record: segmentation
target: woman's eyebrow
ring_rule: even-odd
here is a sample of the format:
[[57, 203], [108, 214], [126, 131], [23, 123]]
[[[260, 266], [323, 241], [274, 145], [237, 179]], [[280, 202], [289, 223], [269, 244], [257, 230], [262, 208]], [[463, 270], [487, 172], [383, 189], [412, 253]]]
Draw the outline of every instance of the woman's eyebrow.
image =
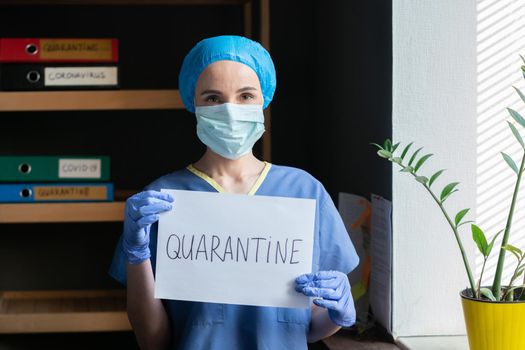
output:
[[[212, 89], [208, 89], [201, 92], [201, 97], [202, 95], [211, 94], [216, 94], [221, 95], [222, 93], [221, 91]], [[258, 90], [254, 87], [250, 86], [246, 86], [237, 90], [237, 93], [248, 91], [254, 91]]]
[[201, 94], [201, 96], [207, 94], [220, 94], [218, 95], [222, 94], [221, 91], [217, 90], [213, 90], [209, 89], [208, 90], [204, 90]]
[[254, 87], [250, 86], [247, 86], [242, 88], [238, 90], [237, 89], [237, 93], [247, 91], [249, 91], [258, 90]]

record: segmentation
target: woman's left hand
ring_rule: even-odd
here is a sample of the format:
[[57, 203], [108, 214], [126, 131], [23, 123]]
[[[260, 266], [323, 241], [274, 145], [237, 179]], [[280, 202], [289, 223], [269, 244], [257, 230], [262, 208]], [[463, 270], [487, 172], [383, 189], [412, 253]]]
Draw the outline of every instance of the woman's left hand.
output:
[[314, 297], [313, 303], [319, 306], [328, 309], [328, 313], [331, 320], [337, 325], [347, 327], [351, 326], [355, 323], [356, 317], [356, 313], [351, 293], [351, 290], [347, 275], [337, 271], [321, 271], [314, 273], [305, 274], [296, 278], [296, 291], [302, 293], [307, 296]]

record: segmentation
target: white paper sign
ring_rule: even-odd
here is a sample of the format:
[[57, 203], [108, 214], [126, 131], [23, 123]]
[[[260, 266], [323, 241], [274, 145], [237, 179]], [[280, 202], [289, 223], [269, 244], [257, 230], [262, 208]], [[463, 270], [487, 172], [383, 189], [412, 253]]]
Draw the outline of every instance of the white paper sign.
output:
[[178, 190], [160, 190], [171, 194], [174, 199], [172, 211], [161, 214], [159, 222], [155, 290], [155, 298], [260, 306], [305, 308], [310, 306], [309, 298], [295, 291], [295, 277], [312, 271], [313, 238], [315, 214], [315, 200], [264, 196], [254, 196]]

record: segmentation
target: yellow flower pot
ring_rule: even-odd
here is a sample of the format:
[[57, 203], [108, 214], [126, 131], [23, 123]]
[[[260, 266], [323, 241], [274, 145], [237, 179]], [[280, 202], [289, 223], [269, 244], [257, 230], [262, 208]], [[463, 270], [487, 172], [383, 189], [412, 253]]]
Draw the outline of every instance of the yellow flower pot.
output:
[[462, 303], [470, 350], [525, 350], [525, 300], [510, 302], [494, 302], [482, 300], [478, 300], [465, 295], [466, 290], [461, 293]]

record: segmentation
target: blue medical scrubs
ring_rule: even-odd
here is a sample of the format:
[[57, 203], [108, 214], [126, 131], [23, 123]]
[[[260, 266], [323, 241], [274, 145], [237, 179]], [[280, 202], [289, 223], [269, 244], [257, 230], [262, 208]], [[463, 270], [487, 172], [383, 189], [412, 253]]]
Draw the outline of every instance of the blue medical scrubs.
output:
[[[297, 309], [247, 306], [168, 300], [163, 300], [172, 326], [172, 349], [210, 350], [221, 349], [277, 349], [300, 350], [307, 349], [307, 337], [311, 311], [307, 309]], [[348, 274], [358, 265], [359, 259], [339, 214], [331, 198], [320, 182], [303, 170], [266, 163], [265, 168], [251, 190], [249, 195], [260, 195], [316, 199], [316, 210], [314, 240], [313, 272], [324, 270], [337, 270]], [[161, 177], [146, 187], [146, 190], [172, 189], [215, 192], [224, 192], [220, 185], [205, 174], [190, 165], [186, 168]], [[126, 258], [119, 241], [109, 272], [111, 276], [126, 285]], [[151, 262], [154, 270], [156, 259], [157, 223], [151, 227], [150, 247], [151, 251]], [[261, 281], [261, 283], [271, 283], [271, 281]]]

